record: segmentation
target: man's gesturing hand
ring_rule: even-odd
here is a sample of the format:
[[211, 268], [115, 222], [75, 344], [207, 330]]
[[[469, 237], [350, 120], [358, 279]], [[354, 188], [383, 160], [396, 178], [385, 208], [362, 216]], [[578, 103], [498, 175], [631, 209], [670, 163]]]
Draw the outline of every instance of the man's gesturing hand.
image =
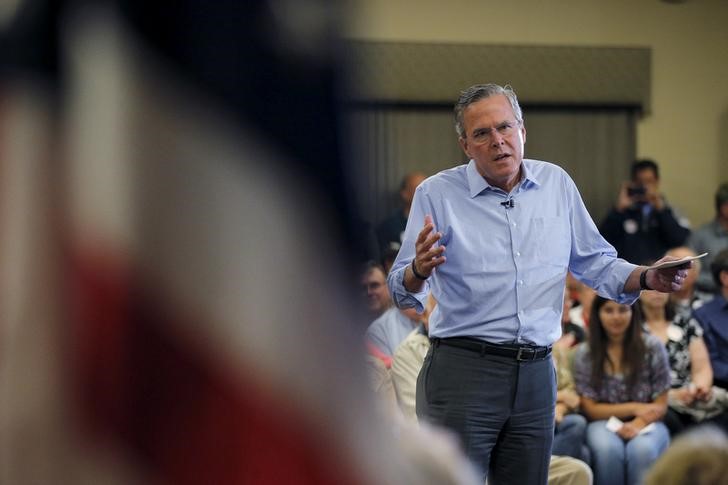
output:
[[432, 273], [434, 268], [445, 262], [446, 258], [443, 254], [445, 251], [445, 245], [439, 245], [435, 247], [435, 243], [442, 237], [441, 233], [435, 231], [435, 227], [431, 215], [425, 215], [425, 223], [417, 238], [415, 245], [416, 254], [412, 263], [405, 273], [405, 287], [412, 292], [419, 291], [422, 287], [424, 280], [428, 278]]
[[425, 225], [419, 234], [415, 244], [416, 250], [416, 254], [414, 262], [414, 268], [417, 274], [426, 278], [430, 276], [434, 268], [445, 262], [446, 258], [443, 254], [445, 250], [445, 246], [441, 245], [434, 247], [435, 243], [442, 237], [441, 233], [435, 231], [435, 227], [431, 215], [425, 215]]

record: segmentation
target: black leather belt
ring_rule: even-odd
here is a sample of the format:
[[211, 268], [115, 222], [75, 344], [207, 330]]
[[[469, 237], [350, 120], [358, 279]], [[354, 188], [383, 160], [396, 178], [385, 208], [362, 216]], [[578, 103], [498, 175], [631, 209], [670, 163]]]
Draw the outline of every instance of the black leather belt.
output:
[[450, 338], [433, 338], [432, 341], [433, 346], [444, 345], [468, 350], [479, 353], [481, 355], [489, 354], [512, 358], [518, 361], [531, 361], [542, 360], [546, 358], [551, 354], [552, 346], [543, 347], [524, 345], [492, 344], [478, 339], [467, 337], [452, 337]]

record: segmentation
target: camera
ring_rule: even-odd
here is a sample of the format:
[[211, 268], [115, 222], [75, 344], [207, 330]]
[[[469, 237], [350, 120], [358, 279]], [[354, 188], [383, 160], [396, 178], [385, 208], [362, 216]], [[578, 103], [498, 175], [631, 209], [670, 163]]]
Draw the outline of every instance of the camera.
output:
[[627, 189], [627, 193], [629, 197], [641, 197], [645, 195], [646, 191], [645, 187], [637, 185], [638, 186], [629, 186]]

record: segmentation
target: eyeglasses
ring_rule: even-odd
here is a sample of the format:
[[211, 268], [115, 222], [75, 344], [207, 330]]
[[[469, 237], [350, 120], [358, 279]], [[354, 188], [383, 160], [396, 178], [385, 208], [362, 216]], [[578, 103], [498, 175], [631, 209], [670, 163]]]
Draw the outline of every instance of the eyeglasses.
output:
[[473, 141], [476, 145], [480, 145], [488, 143], [492, 140], [493, 134], [496, 130], [500, 136], [505, 138], [513, 135], [517, 131], [520, 121], [506, 121], [493, 128], [483, 128], [475, 130], [471, 136]]

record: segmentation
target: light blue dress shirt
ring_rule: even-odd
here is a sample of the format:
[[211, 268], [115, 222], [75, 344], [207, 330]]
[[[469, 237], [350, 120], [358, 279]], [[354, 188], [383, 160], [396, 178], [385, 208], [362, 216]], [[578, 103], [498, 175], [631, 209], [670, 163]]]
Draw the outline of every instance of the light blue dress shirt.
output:
[[[542, 346], [551, 344], [560, 337], [560, 323], [567, 270], [571, 271], [577, 279], [596, 289], [600, 295], [624, 303], [633, 303], [640, 293], [623, 293], [624, 283], [636, 266], [618, 258], [615, 250], [600, 234], [589, 214], [573, 181], [563, 169], [551, 163], [524, 159], [522, 180], [509, 194], [487, 183], [477, 170], [474, 161], [439, 173], [425, 180], [416, 190], [401, 248], [388, 277], [389, 288], [396, 306], [413, 307], [422, 312], [430, 290], [438, 303], [430, 318], [430, 336], [439, 338], [459, 336], [477, 337], [494, 343], [524, 343]], [[439, 243], [446, 246], [446, 262], [436, 268], [419, 293], [409, 293], [403, 286], [404, 272], [415, 256], [415, 242], [428, 214], [432, 216], [436, 230], [444, 234]], [[513, 208], [500, 205], [512, 198]]]

